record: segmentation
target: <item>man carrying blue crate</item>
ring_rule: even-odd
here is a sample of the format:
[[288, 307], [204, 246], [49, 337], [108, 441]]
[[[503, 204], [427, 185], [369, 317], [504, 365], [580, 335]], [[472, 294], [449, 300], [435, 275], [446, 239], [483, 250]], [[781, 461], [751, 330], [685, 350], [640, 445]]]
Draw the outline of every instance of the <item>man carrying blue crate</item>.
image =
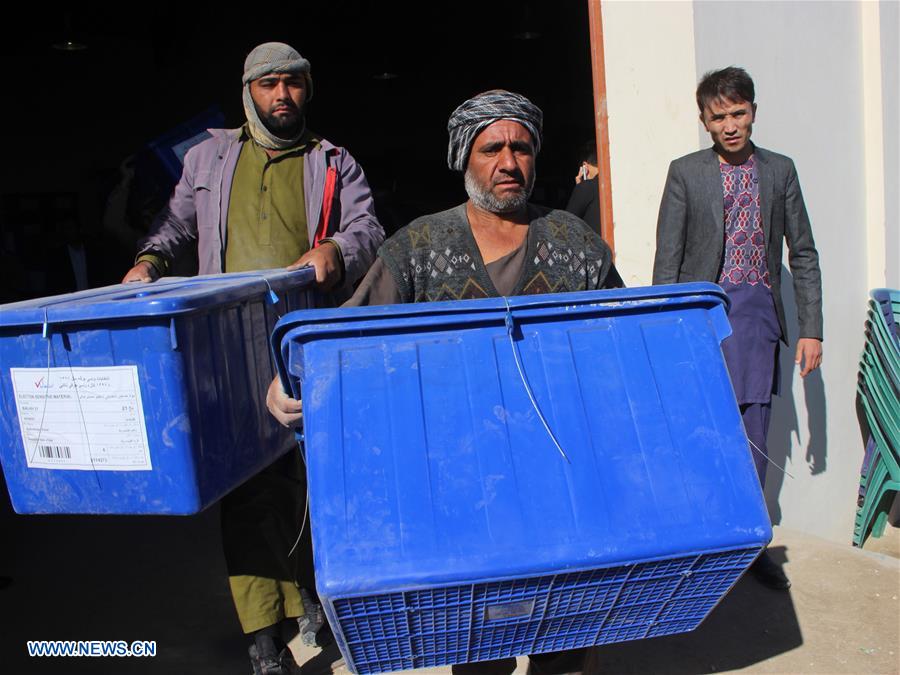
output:
[[[348, 152], [311, 132], [305, 125], [305, 106], [312, 96], [310, 65], [294, 48], [282, 43], [264, 43], [250, 52], [243, 67], [243, 100], [247, 123], [237, 130], [210, 130], [212, 137], [192, 148], [185, 157], [183, 174], [167, 206], [156, 219], [147, 238], [140, 242], [137, 261], [122, 281], [152, 281], [167, 273], [173, 262], [196, 242], [201, 274], [313, 265], [322, 304], [336, 304], [348, 298], [355, 284], [369, 268], [385, 235], [376, 218], [371, 193], [362, 170]], [[226, 497], [222, 503], [222, 535], [232, 594], [243, 631], [254, 636], [250, 651], [254, 674], [294, 673], [298, 667], [282, 639], [282, 621], [298, 619], [304, 643], [312, 644], [325, 619], [314, 597], [308, 530], [304, 541], [297, 541], [305, 510], [305, 477], [296, 452], [287, 454]]]
[[[734, 333], [721, 344], [761, 484], [764, 485], [768, 458], [766, 443], [773, 393], [777, 393], [779, 341], [788, 342], [780, 285], [783, 242], [787, 242], [800, 328], [795, 360], [803, 378], [821, 365], [822, 357], [821, 277], [814, 240], [794, 164], [789, 158], [755, 146], [750, 139], [757, 109], [753, 81], [743, 68], [731, 67], [706, 74], [695, 91], [702, 124], [710, 134], [714, 146], [672, 161], [659, 210], [653, 284], [695, 281], [718, 282], [732, 301], [729, 317]], [[782, 569], [763, 552], [751, 569], [763, 584], [778, 589], [789, 589], [790, 583]]]
[[[468, 201], [452, 209], [416, 219], [384, 243], [373, 266], [345, 307], [352, 306], [457, 300], [622, 287], [608, 245], [580, 219], [564, 211], [544, 208], [528, 202], [535, 180], [535, 159], [542, 141], [542, 111], [524, 96], [501, 89], [480, 94], [459, 106], [449, 118], [449, 168], [463, 172]], [[584, 650], [531, 656], [530, 673], [557, 673], [581, 670]], [[276, 378], [270, 386], [267, 403], [272, 414], [287, 427], [302, 420], [302, 403], [287, 396]], [[515, 667], [515, 658], [455, 666], [454, 673], [510, 673]]]

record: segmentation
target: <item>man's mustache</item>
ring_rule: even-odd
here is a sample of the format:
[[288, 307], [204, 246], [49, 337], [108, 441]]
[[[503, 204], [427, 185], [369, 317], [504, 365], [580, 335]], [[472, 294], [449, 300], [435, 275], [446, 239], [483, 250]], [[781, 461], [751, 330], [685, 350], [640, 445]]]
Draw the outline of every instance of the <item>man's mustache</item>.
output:
[[503, 175], [493, 180], [493, 185], [495, 186], [504, 183], [508, 183], [512, 181], [520, 185], [524, 186], [526, 182], [524, 174], [520, 171], [515, 171], [511, 172], [503, 171]]
[[270, 113], [283, 108], [293, 111], [298, 111], [298, 108], [292, 100], [288, 99], [289, 100], [278, 100], [270, 107]]

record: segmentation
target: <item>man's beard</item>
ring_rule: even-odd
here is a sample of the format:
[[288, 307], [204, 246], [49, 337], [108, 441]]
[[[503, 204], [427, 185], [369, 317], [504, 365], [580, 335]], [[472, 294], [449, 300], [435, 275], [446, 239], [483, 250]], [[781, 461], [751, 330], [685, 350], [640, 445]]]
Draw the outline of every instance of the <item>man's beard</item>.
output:
[[503, 214], [515, 212], [525, 207], [533, 189], [535, 175], [534, 171], [525, 179], [525, 183], [521, 190], [505, 197], [497, 197], [488, 189], [481, 185], [467, 168], [464, 177], [464, 183], [466, 191], [470, 199], [476, 207], [489, 212]]
[[294, 107], [292, 110], [295, 114], [286, 116], [276, 116], [270, 113], [264, 113], [254, 103], [259, 119], [269, 132], [278, 137], [286, 140], [295, 138], [303, 128], [303, 118], [301, 112]]

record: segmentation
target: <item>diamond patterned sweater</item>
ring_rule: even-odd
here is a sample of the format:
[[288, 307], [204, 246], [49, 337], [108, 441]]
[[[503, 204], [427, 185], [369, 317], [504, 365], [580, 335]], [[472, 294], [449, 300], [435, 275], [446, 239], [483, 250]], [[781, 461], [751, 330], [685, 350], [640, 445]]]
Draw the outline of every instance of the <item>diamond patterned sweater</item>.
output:
[[[378, 254], [389, 271], [399, 291], [402, 302], [417, 302], [470, 299], [500, 296], [487, 272], [462, 204], [449, 210], [416, 219], [399, 231], [382, 246]], [[602, 239], [578, 218], [564, 211], [529, 205], [530, 224], [526, 242], [527, 250], [521, 275], [511, 295], [537, 294], [619, 287], [624, 285], [613, 264], [610, 249]]]

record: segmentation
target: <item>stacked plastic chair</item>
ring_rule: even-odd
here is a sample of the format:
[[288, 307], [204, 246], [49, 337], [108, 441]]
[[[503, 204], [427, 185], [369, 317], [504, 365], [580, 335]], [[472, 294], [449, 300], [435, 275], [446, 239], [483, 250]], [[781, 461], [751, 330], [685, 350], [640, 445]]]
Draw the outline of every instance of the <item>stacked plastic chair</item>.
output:
[[880, 537], [883, 533], [894, 495], [900, 490], [900, 368], [900, 290], [875, 289], [870, 294], [868, 317], [865, 325], [866, 343], [860, 362], [857, 389], [869, 431], [865, 457], [861, 471], [860, 490], [853, 542], [857, 546], [862, 546], [868, 536]]

